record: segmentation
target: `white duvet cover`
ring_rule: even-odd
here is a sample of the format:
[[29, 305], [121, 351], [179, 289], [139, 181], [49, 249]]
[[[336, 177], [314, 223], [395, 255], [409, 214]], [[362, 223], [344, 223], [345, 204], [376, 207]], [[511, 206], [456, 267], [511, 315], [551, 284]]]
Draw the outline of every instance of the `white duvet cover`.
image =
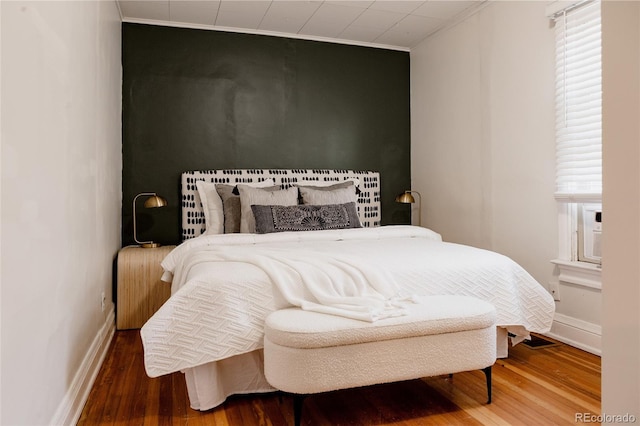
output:
[[[364, 315], [360, 319], [372, 321], [385, 316], [402, 314], [402, 305], [414, 295], [457, 294], [474, 296], [493, 303], [497, 310], [497, 324], [516, 336], [515, 343], [527, 337], [529, 332], [547, 332], [551, 327], [555, 306], [551, 295], [514, 261], [500, 254], [467, 246], [443, 242], [438, 234], [424, 228], [411, 226], [387, 226], [374, 228], [265, 234], [231, 234], [202, 236], [185, 242], [172, 251], [161, 263], [165, 271], [163, 280], [172, 282], [172, 296], [141, 329], [147, 375], [154, 377], [225, 359], [262, 348], [264, 318], [275, 309], [295, 305], [308, 309], [327, 310], [339, 315]], [[363, 276], [371, 285], [362, 284]]]

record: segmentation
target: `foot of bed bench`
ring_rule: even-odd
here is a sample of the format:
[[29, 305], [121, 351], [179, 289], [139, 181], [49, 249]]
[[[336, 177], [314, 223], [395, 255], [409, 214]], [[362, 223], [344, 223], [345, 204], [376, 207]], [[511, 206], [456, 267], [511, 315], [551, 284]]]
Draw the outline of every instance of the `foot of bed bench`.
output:
[[264, 370], [266, 379], [274, 388], [294, 394], [294, 421], [296, 426], [300, 424], [303, 395], [439, 375], [449, 373], [482, 369], [487, 379], [489, 402], [491, 401], [491, 366], [496, 360], [496, 314], [494, 306], [482, 300], [464, 296], [443, 295], [421, 297], [416, 304], [410, 305], [406, 316], [383, 319], [373, 323], [294, 308], [281, 309], [271, 313], [266, 319], [264, 330]]

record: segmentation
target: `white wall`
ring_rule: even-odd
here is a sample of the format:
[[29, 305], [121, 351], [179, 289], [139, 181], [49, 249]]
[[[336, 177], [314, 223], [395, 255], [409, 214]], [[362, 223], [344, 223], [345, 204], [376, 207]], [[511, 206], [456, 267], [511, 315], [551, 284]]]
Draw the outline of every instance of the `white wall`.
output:
[[[121, 172], [121, 113], [120, 16], [115, 2], [31, 2], [1, 2], [2, 59], [1, 186], [1, 290], [1, 425], [32, 425], [71, 422], [79, 407], [73, 405], [87, 390], [113, 326], [112, 281], [112, 263], [120, 244]], [[108, 305], [103, 313], [100, 298], [104, 291]]]
[[429, 38], [411, 52], [412, 126], [412, 186], [424, 195], [422, 223], [442, 234], [445, 240], [491, 249], [508, 255], [521, 264], [545, 286], [554, 273], [549, 261], [557, 256], [557, 208], [553, 197], [555, 173], [554, 111], [554, 39], [545, 17], [545, 2], [497, 2], [482, 9], [458, 24]]
[[633, 414], [640, 422], [640, 169], [640, 2], [631, 2], [606, 1], [602, 3], [603, 61], [603, 211], [605, 217], [603, 239], [603, 334], [602, 367], [602, 412], [611, 415]]
[[[434, 35], [411, 51], [412, 129], [412, 187], [424, 196], [422, 224], [442, 234], [445, 240], [486, 248], [505, 254], [519, 263], [545, 287], [558, 280], [559, 273], [549, 261], [558, 258], [558, 207], [553, 195], [555, 190], [555, 89], [554, 32], [546, 15], [546, 1], [501, 1], [491, 3], [457, 24]], [[564, 323], [554, 325], [554, 337], [577, 343], [595, 352], [599, 352], [601, 294], [598, 290], [562, 283], [556, 311]]]
[[[458, 24], [428, 39], [412, 51], [412, 187], [424, 194], [422, 223], [442, 233], [445, 239], [489, 248], [509, 255], [524, 266], [543, 284], [555, 278], [548, 261], [557, 255], [556, 207], [553, 198], [554, 154], [553, 131], [553, 42], [544, 13], [546, 2], [495, 2]], [[603, 207], [606, 219], [603, 246], [602, 293], [568, 286], [561, 289], [561, 298], [571, 299], [557, 304], [557, 312], [585, 323], [602, 322], [602, 413], [610, 415], [633, 414], [640, 420], [640, 200], [640, 9], [640, 3], [606, 0], [602, 5], [603, 53]]]

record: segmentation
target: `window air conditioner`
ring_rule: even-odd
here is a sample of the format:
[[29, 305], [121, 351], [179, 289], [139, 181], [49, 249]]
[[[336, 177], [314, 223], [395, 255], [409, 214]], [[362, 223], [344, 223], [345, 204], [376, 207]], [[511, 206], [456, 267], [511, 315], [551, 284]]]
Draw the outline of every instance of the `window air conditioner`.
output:
[[581, 204], [578, 209], [578, 260], [581, 261], [601, 264], [602, 254], [601, 244], [602, 238], [602, 208], [601, 204]]

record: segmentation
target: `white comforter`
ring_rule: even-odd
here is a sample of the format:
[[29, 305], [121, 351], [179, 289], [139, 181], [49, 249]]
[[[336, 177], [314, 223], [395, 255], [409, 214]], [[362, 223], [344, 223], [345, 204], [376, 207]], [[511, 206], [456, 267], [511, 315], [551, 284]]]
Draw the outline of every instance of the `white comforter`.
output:
[[[383, 301], [383, 316], [399, 314], [397, 303], [391, 303], [392, 311], [388, 310], [390, 300], [395, 302], [412, 295], [453, 294], [471, 295], [493, 303], [497, 310], [497, 324], [507, 329], [521, 340], [531, 332], [547, 332], [551, 326], [555, 305], [549, 293], [516, 263], [506, 257], [493, 252], [456, 244], [442, 242], [439, 235], [424, 228], [409, 226], [389, 226], [333, 231], [293, 232], [261, 235], [253, 234], [234, 234], [203, 236], [185, 242], [172, 251], [162, 262], [165, 273], [162, 279], [172, 282], [172, 296], [142, 328], [141, 333], [145, 354], [145, 366], [148, 376], [155, 377], [262, 348], [264, 318], [274, 309], [294, 305], [309, 309], [338, 309], [338, 315], [351, 315], [354, 309], [350, 302], [345, 309], [345, 297], [366, 295], [354, 311], [365, 309], [365, 320], [376, 320], [381, 306], [372, 300]], [[299, 275], [313, 273], [332, 287], [328, 298], [317, 303], [317, 288], [306, 287]], [[317, 265], [345, 258], [355, 269], [347, 274], [332, 271], [321, 277]], [[285, 257], [296, 260], [298, 267], [280, 270], [278, 264]], [[365, 276], [375, 285], [363, 286], [361, 276]], [[331, 276], [336, 277], [337, 284], [331, 284]], [[327, 300], [338, 303], [334, 307]]]

